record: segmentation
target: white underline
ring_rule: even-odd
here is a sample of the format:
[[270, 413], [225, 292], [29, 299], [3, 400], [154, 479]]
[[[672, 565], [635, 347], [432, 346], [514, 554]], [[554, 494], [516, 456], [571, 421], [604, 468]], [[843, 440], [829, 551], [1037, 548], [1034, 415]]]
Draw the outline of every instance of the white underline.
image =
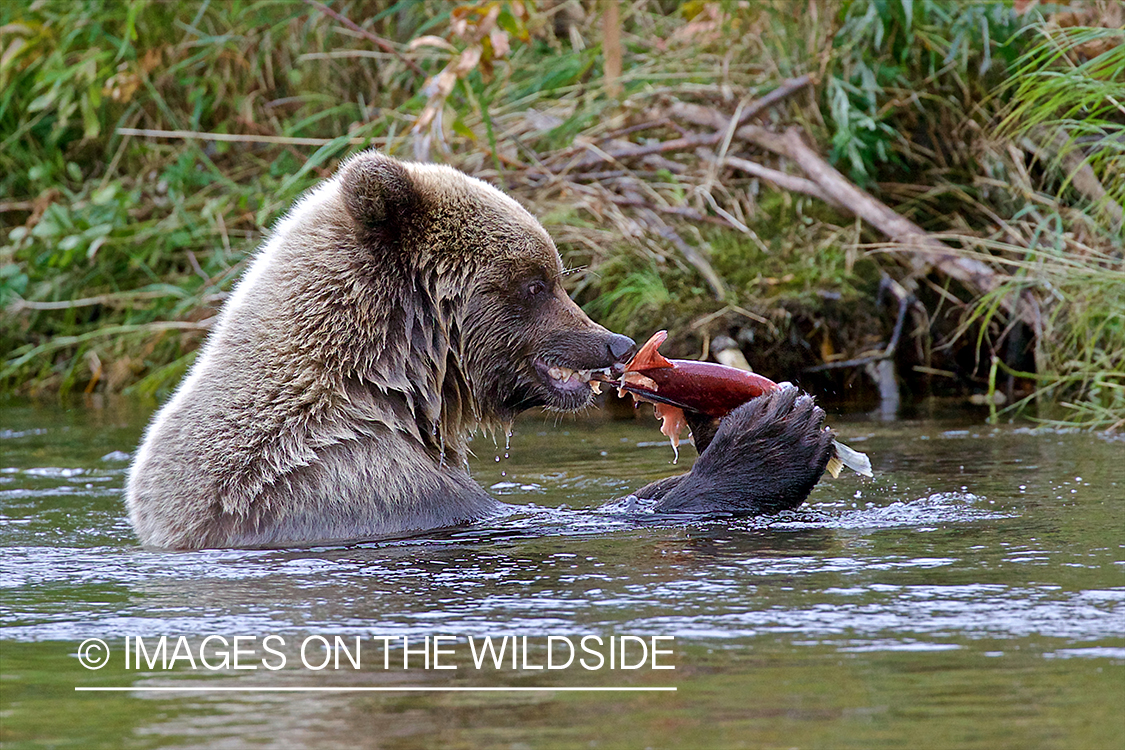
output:
[[673, 692], [677, 691], [677, 687], [537, 687], [518, 686], [504, 687], [473, 687], [469, 686], [447, 687], [409, 686], [387, 687], [358, 686], [354, 687], [340, 686], [264, 687], [201, 686], [112, 686], [110, 687], [75, 687], [74, 690], [80, 692], [208, 692]]

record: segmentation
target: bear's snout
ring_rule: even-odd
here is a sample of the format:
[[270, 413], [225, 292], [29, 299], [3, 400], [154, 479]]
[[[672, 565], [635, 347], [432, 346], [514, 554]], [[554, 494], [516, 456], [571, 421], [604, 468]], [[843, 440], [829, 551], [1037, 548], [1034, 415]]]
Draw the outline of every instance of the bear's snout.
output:
[[635, 348], [634, 340], [626, 336], [613, 333], [597, 325], [585, 330], [565, 330], [556, 332], [543, 338], [533, 355], [534, 359], [576, 370], [622, 369]]
[[614, 363], [622, 363], [632, 354], [636, 346], [634, 340], [626, 336], [610, 332], [607, 346], [610, 356]]

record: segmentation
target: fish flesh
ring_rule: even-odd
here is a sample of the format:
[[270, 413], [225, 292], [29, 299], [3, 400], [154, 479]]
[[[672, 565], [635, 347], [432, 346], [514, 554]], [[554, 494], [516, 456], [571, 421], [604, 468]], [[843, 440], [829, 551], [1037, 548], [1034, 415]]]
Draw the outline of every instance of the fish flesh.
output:
[[[631, 394], [635, 400], [653, 403], [656, 416], [662, 421], [661, 432], [668, 437], [678, 460], [679, 437], [687, 423], [684, 410], [692, 411], [714, 418], [721, 418], [748, 401], [781, 387], [772, 380], [747, 371], [715, 363], [692, 360], [669, 360], [657, 351], [667, 337], [667, 331], [658, 331], [642, 347], [626, 366], [616, 385], [620, 395]], [[845, 466], [864, 476], [873, 476], [869, 459], [866, 455], [834, 441], [835, 453], [825, 469], [835, 478]]]

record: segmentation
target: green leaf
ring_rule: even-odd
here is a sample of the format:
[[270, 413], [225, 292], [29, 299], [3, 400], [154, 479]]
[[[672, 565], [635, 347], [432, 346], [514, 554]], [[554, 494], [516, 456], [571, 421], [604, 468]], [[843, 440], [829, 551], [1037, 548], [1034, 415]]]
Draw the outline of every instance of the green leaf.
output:
[[53, 88], [51, 90], [33, 99], [27, 107], [27, 112], [36, 112], [45, 110], [51, 107], [57, 98], [58, 94], [57, 89]]

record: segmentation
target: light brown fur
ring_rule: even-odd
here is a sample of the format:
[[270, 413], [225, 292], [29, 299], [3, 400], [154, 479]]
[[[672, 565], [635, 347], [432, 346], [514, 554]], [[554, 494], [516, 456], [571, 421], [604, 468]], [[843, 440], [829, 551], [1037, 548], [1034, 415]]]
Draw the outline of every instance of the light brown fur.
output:
[[447, 167], [402, 163], [369, 151], [350, 159], [337, 175], [305, 196], [280, 222], [227, 303], [188, 377], [151, 423], [131, 469], [126, 496], [131, 521], [145, 545], [170, 548], [285, 545], [356, 539], [468, 522], [500, 512], [503, 507], [472, 481], [465, 467], [467, 436], [481, 424], [505, 422], [527, 406], [577, 409], [590, 401], [588, 389], [558, 389], [544, 374], [546, 364], [589, 369], [608, 366], [625, 355], [632, 342], [592, 323], [561, 289], [561, 262], [550, 237], [530, 214], [496, 189]]

